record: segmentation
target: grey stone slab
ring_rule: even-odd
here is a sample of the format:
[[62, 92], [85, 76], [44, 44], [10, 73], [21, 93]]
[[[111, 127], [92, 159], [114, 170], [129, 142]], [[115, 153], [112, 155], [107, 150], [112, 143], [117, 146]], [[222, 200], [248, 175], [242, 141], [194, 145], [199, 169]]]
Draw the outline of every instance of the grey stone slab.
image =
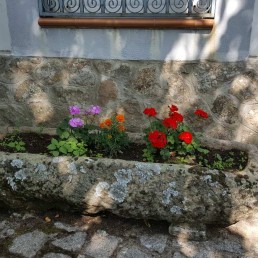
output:
[[15, 230], [11, 228], [6, 228], [1, 231], [0, 232], [0, 239], [2, 239], [6, 238], [15, 234]]
[[17, 237], [14, 239], [12, 244], [9, 249], [9, 253], [10, 252], [14, 254], [18, 254], [28, 258], [35, 256], [37, 253], [44, 245], [47, 241], [48, 240], [48, 236], [44, 233], [40, 231], [36, 230], [35, 231], [27, 233]]
[[59, 229], [64, 230], [70, 233], [71, 232], [81, 231], [82, 230], [78, 227], [76, 227], [60, 222], [56, 222], [55, 221], [54, 226]]
[[70, 258], [72, 257], [61, 253], [47, 253], [49, 254], [45, 254], [42, 258]]
[[131, 246], [133, 247], [125, 247], [120, 250], [117, 256], [117, 258], [150, 258], [151, 256], [145, 253], [137, 247], [135, 246]]
[[4, 220], [0, 222], [0, 230], [5, 228], [7, 224], [7, 221]]
[[105, 257], [105, 258], [109, 257], [113, 254], [116, 249], [118, 245], [118, 244], [123, 240], [119, 238], [111, 235], [109, 235], [104, 231], [98, 230], [93, 236], [91, 240], [87, 245], [84, 251], [84, 254], [87, 255], [91, 256], [95, 258], [101, 258]]
[[176, 252], [174, 253], [172, 258], [185, 258], [187, 257], [180, 252]]
[[148, 249], [152, 251], [155, 251], [161, 254], [162, 253], [163, 253], [166, 246], [167, 240], [168, 237], [166, 235], [156, 234], [154, 235], [144, 235], [140, 237], [140, 241], [142, 245], [146, 247]]
[[72, 235], [70, 235], [66, 237], [54, 240], [52, 243], [55, 246], [60, 248], [64, 250], [71, 251], [78, 251], [81, 249], [85, 242], [87, 234], [84, 232], [77, 232]]

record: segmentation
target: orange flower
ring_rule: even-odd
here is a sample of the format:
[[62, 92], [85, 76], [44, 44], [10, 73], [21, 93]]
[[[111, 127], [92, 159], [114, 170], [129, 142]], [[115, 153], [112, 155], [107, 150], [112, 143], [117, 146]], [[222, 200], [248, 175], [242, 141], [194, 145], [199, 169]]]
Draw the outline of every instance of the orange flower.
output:
[[121, 123], [122, 123], [126, 120], [125, 119], [123, 114], [119, 114], [116, 116], [116, 120]]
[[100, 125], [99, 125], [101, 128], [110, 127], [112, 123], [111, 119], [107, 118], [109, 119], [107, 119], [100, 123]]
[[118, 125], [117, 127], [120, 132], [126, 131], [125, 130], [125, 126], [123, 125]]
[[112, 123], [111, 118], [110, 120], [109, 118], [105, 120], [104, 123], [106, 126], [110, 127]]

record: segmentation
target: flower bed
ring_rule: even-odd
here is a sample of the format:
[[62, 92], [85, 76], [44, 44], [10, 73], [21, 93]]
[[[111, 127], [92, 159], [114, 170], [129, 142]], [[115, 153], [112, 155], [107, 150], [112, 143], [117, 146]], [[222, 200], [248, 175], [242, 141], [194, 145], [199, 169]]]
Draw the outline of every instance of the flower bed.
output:
[[[222, 149], [226, 150], [237, 149], [248, 153], [248, 165], [241, 171], [228, 172], [222, 169], [218, 170], [197, 165], [191, 165], [130, 161], [116, 159], [80, 157], [64, 156], [51, 157], [47, 155], [41, 155], [25, 153], [0, 153], [0, 204], [19, 209], [34, 208], [56, 208], [91, 213], [95, 213], [105, 210], [124, 217], [130, 217], [140, 219], [146, 219], [165, 220], [172, 223], [196, 222], [205, 224], [224, 223], [234, 223], [253, 212], [257, 212], [258, 174], [258, 152], [255, 146], [240, 143], [202, 138], [201, 145], [216, 149]], [[116, 133], [123, 132], [116, 126], [120, 125], [122, 117], [115, 117], [117, 122], [115, 127]], [[182, 141], [186, 144], [182, 147], [190, 146], [188, 134]]]
[[258, 153], [255, 147], [232, 142], [209, 140], [210, 146], [222, 148], [237, 148], [248, 152], [249, 156], [248, 166], [242, 171], [233, 173], [196, 166], [128, 161], [112, 159], [92, 159], [85, 157], [74, 158], [70, 157], [50, 157], [43, 155], [20, 153], [9, 154], [5, 153], [0, 153], [0, 186], [1, 192], [0, 201], [12, 208], [21, 208], [45, 206], [46, 209], [51, 207], [95, 213], [100, 211], [107, 210], [124, 217], [164, 220], [171, 222], [178, 222], [225, 223], [233, 223], [257, 210]]

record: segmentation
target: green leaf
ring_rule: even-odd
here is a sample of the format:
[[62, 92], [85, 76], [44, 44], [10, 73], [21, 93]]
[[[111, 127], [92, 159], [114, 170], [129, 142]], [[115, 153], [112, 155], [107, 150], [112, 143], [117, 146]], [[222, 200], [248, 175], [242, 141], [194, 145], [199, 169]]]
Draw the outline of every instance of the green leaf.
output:
[[59, 151], [52, 151], [52, 153], [51, 151], [52, 155], [56, 157], [59, 156]]
[[9, 147], [14, 148], [15, 146], [15, 142], [11, 142], [6, 145]]
[[174, 144], [175, 142], [174, 137], [171, 135], [167, 137], [168, 144], [169, 143]]
[[66, 142], [64, 141], [60, 141], [59, 144], [60, 147], [65, 145]]
[[62, 133], [61, 138], [62, 139], [67, 139], [70, 135], [71, 134], [67, 131], [66, 131]]
[[57, 148], [56, 145], [52, 144], [51, 144], [46, 147], [50, 150], [55, 150]]
[[76, 151], [73, 151], [73, 153], [75, 156], [79, 156], [80, 155], [78, 150], [74, 150]]
[[199, 147], [197, 149], [196, 147], [197, 151], [199, 151], [200, 153], [207, 154], [209, 153], [209, 150]]
[[59, 145], [58, 141], [54, 138], [52, 138], [51, 141], [52, 144], [58, 146]]
[[63, 146], [62, 145], [59, 149], [60, 152], [66, 154], [67, 154], [67, 149]]

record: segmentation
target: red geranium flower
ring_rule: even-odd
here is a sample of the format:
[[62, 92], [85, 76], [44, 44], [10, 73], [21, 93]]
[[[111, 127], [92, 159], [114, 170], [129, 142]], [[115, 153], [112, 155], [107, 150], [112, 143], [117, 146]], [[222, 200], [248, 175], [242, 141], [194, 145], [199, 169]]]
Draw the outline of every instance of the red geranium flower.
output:
[[157, 112], [156, 112], [155, 108], [145, 108], [144, 112], [143, 113], [149, 116], [156, 116]]
[[156, 130], [151, 132], [150, 131], [148, 139], [151, 143], [153, 147], [158, 148], [160, 149], [165, 147], [167, 143], [167, 141], [166, 134], [162, 132], [160, 132]]
[[202, 117], [207, 119], [208, 117], [208, 113], [207, 113], [201, 109], [197, 109], [194, 113], [195, 114], [198, 116]]
[[183, 121], [183, 117], [180, 113], [176, 112], [173, 112], [170, 116], [171, 118], [177, 122], [182, 122]]
[[177, 123], [173, 118], [169, 117], [170, 118], [166, 118], [162, 121], [163, 125], [169, 128], [170, 127], [174, 129], [177, 129]]
[[183, 141], [187, 144], [190, 144], [192, 142], [192, 138], [193, 138], [191, 133], [187, 131], [180, 133], [178, 137], [179, 139]]
[[178, 107], [175, 105], [171, 105], [170, 107], [169, 105], [170, 112], [173, 112], [178, 111]]

